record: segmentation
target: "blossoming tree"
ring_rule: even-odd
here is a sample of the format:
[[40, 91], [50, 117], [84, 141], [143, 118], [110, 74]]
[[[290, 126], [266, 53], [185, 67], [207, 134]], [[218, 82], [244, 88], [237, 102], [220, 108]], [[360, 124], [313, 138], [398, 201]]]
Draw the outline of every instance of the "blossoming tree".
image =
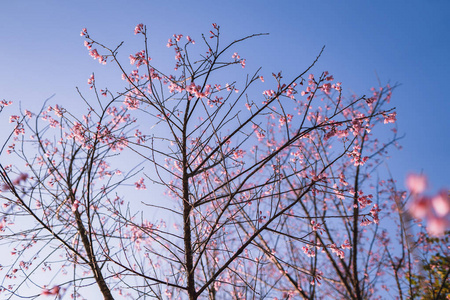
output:
[[[171, 72], [162, 71], [152, 64], [146, 27], [139, 23], [134, 33], [142, 37], [144, 49], [129, 57], [131, 70], [120, 60], [119, 47], [111, 48], [94, 39], [85, 28], [81, 32], [90, 55], [102, 64], [115, 64], [127, 86], [117, 93], [108, 89], [98, 90], [94, 74], [88, 79], [91, 96], [80, 95], [88, 111], [80, 116], [57, 105], [46, 105], [36, 114], [26, 111], [9, 119], [16, 126], [2, 149], [2, 156], [15, 155], [14, 164], [1, 163], [2, 241], [10, 246], [12, 260], [2, 266], [6, 275], [0, 290], [7, 297], [86, 297], [94, 285], [104, 298], [157, 299], [321, 299], [327, 297], [367, 299], [380, 295], [392, 277], [396, 279], [395, 292], [401, 296], [414, 294], [411, 261], [407, 266], [393, 257], [402, 251], [413, 254], [403, 227], [398, 228], [403, 249], [391, 249], [379, 216], [394, 216], [395, 221], [404, 216], [399, 212], [405, 198], [394, 190], [392, 181], [381, 181], [372, 176], [386, 153], [386, 149], [397, 142], [396, 130], [388, 141], [377, 139], [377, 128], [395, 123], [396, 113], [389, 104], [394, 87], [387, 86], [372, 90], [371, 95], [344, 97], [341, 83], [326, 71], [312, 76], [311, 70], [317, 60], [294, 77], [286, 80], [281, 73], [274, 73], [270, 79], [262, 76], [259, 70], [246, 77], [234, 75], [247, 64], [234, 49], [239, 44], [262, 34], [244, 37], [222, 47], [220, 27], [213, 23], [213, 29], [196, 44], [193, 38], [176, 34], [166, 44], [175, 51], [175, 69]], [[396, 274], [381, 274], [393, 266], [398, 266]], [[11, 103], [3, 100], [1, 110]]]

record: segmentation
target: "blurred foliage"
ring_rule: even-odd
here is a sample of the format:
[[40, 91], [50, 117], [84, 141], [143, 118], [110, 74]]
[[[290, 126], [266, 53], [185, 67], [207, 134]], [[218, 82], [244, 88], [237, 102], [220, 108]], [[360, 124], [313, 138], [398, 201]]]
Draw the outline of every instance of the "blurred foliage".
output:
[[[413, 274], [411, 282], [412, 283], [413, 299], [433, 300], [446, 299], [450, 299], [450, 256], [441, 253], [437, 253], [432, 255], [430, 260], [423, 260], [422, 270], [421, 274]], [[445, 236], [443, 238], [429, 237], [426, 238], [426, 242], [430, 245], [449, 245], [449, 241], [450, 231], [447, 231]], [[448, 248], [443, 250], [448, 253]]]

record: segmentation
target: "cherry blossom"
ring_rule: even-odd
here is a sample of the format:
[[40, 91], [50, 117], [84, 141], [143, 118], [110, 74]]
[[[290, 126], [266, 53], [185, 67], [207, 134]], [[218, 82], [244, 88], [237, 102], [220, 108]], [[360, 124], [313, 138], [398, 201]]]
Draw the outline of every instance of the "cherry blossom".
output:
[[427, 221], [427, 229], [430, 234], [436, 236], [442, 236], [446, 231], [450, 229], [450, 192], [443, 190], [436, 195], [431, 197], [423, 194], [427, 187], [427, 179], [425, 175], [410, 174], [407, 178], [406, 184], [413, 198], [409, 210], [411, 215], [416, 218], [421, 219], [425, 218]]
[[[252, 68], [251, 58], [245, 59], [238, 54], [240, 42], [263, 34], [250, 35], [226, 44], [219, 26], [213, 23], [209, 36], [194, 42], [191, 36], [177, 33], [169, 37], [166, 46], [173, 49], [176, 61], [168, 74], [162, 63], [151, 60], [148, 34], [143, 23], [134, 27], [140, 46], [123, 57], [123, 44], [110, 46], [91, 37], [84, 28], [80, 34], [90, 56], [101, 63], [114, 62], [107, 70], [123, 79], [121, 88], [97, 87], [98, 74], [89, 76], [88, 87], [80, 88], [80, 111], [72, 111], [54, 103], [48, 104], [40, 111], [11, 114], [12, 135], [3, 149], [20, 162], [1, 166], [0, 178], [3, 215], [0, 227], [15, 259], [6, 270], [5, 286], [11, 282], [34, 287], [35, 295], [62, 297], [62, 291], [73, 291], [73, 297], [82, 299], [86, 286], [97, 288], [106, 300], [115, 297], [193, 299], [209, 297], [220, 299], [234, 298], [306, 299], [317, 298], [376, 299], [382, 285], [398, 278], [401, 291], [408, 289], [407, 266], [417, 267], [405, 243], [413, 241], [428, 247], [425, 230], [413, 228], [422, 235], [415, 239], [405, 216], [407, 207], [412, 216], [424, 218], [429, 234], [442, 235], [448, 227], [449, 203], [445, 191], [433, 196], [425, 195], [426, 181], [418, 175], [407, 180], [412, 195], [408, 201], [407, 192], [395, 190], [395, 180], [375, 178], [390, 146], [396, 144], [398, 136], [382, 137], [377, 130], [396, 121], [396, 112], [389, 104], [394, 86], [372, 88], [369, 97], [349, 94], [335, 75], [318, 70], [315, 61], [292, 77], [277, 70], [266, 81], [257, 68], [247, 74], [239, 66]], [[44, 272], [51, 286], [37, 286]], [[20, 295], [11, 288], [0, 292], [6, 297]], [[146, 193], [145, 179], [152, 183], [152, 193]], [[3, 99], [0, 111], [11, 103]], [[26, 132], [33, 137], [14, 135]]]
[[136, 35], [140, 33], [144, 33], [144, 25], [141, 23], [139, 24], [135, 27], [134, 34]]
[[408, 188], [412, 194], [420, 194], [424, 192], [427, 187], [427, 179], [425, 175], [409, 174], [406, 180], [407, 189]]
[[136, 189], [139, 190], [146, 190], [146, 187], [144, 183], [144, 178], [140, 178], [137, 182], [135, 182]]

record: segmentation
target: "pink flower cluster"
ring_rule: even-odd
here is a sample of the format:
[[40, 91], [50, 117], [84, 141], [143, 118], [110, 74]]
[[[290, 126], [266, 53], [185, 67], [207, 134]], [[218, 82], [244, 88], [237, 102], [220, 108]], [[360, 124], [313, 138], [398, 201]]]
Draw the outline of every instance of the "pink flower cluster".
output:
[[130, 64], [134, 65], [135, 64], [137, 68], [138, 67], [142, 65], [148, 65], [148, 63], [151, 59], [150, 57], [146, 58], [145, 55], [145, 50], [138, 51], [134, 56], [132, 55], [129, 56], [130, 62]]
[[336, 245], [337, 244], [332, 244], [328, 247], [331, 249], [331, 252], [336, 254], [340, 259], [344, 259], [345, 258], [345, 254], [343, 250], [339, 249]]
[[427, 187], [427, 179], [425, 175], [412, 174], [407, 177], [406, 183], [407, 187], [411, 194], [412, 198], [412, 202], [409, 209], [411, 215], [416, 218], [420, 219], [425, 218], [427, 219], [427, 230], [430, 235], [436, 236], [440, 236], [444, 235], [445, 231], [450, 229], [450, 198], [449, 191], [443, 190], [438, 193], [438, 194], [431, 197], [423, 195]]
[[390, 114], [383, 114], [384, 120], [384, 124], [393, 123], [397, 122], [396, 121], [396, 112], [394, 112]]
[[241, 64], [242, 68], [245, 68], [245, 64], [246, 60], [244, 59], [240, 59], [242, 58], [238, 55], [239, 54], [235, 52], [232, 56], [232, 58], [236, 61], [234, 62], [239, 62]]
[[136, 183], [135, 181], [135, 186], [137, 190], [146, 190], [146, 187], [144, 183], [144, 178], [140, 178]]
[[365, 163], [369, 158], [370, 157], [364, 156], [366, 157], [361, 157], [361, 146], [355, 144], [352, 151], [347, 153], [347, 155], [351, 158], [351, 162], [355, 165], [354, 166], [364, 165]]
[[95, 82], [94, 74], [91, 74], [88, 80], [87, 81], [87, 82], [90, 87], [90, 89], [93, 89]]
[[141, 23], [139, 24], [135, 27], [134, 33], [135, 35], [140, 33], [144, 34], [144, 25]]
[[72, 212], [76, 213], [75, 212], [77, 211], [80, 204], [81, 203], [77, 200], [75, 200], [71, 208]]
[[102, 64], [106, 64], [106, 56], [100, 55], [97, 50], [98, 49], [92, 49], [92, 46], [94, 42], [90, 39], [86, 28], [83, 28], [80, 34], [80, 36], [84, 36], [84, 37], [89, 40], [84, 42], [84, 46], [89, 50], [89, 55], [95, 59], [96, 59]]
[[187, 86], [185, 90], [189, 93], [190, 93], [190, 99], [193, 95], [194, 96], [198, 98], [204, 98], [210, 95], [211, 93], [211, 86], [207, 84], [201, 93], [202, 87], [200, 86], [196, 86], [194, 82], [190, 82], [192, 83], [188, 86]]
[[[26, 182], [29, 177], [30, 176], [26, 173], [22, 173], [13, 181], [12, 182], [12, 186], [17, 187], [23, 182]], [[8, 184], [2, 184], [4, 185], [0, 186], [0, 191], [7, 191], [12, 189], [12, 187]]]
[[317, 269], [315, 276], [313, 276], [313, 278], [310, 283], [311, 285], [315, 285], [320, 286], [321, 284], [322, 277], [323, 273], [322, 271], [318, 271]]
[[315, 231], [319, 233], [319, 234], [323, 234], [323, 230], [324, 230], [321, 223], [319, 223], [313, 220], [311, 220], [311, 224], [313, 231]]
[[9, 119], [9, 123], [16, 123], [15, 129], [14, 130], [14, 134], [17, 136], [21, 134], [23, 135], [25, 134], [25, 130], [22, 122], [20, 116], [15, 115], [11, 115]]
[[0, 113], [3, 109], [3, 108], [12, 104], [12, 101], [8, 101], [4, 99], [0, 101]]
[[94, 58], [92, 59], [97, 59], [99, 63], [104, 64], [106, 64], [106, 57], [99, 54], [96, 49], [92, 49], [94, 50], [90, 50], [89, 53], [90, 56]]
[[314, 250], [312, 245], [307, 245], [302, 247], [303, 252], [309, 257], [315, 257], [316, 255], [316, 254], [315, 250]]
[[186, 36], [186, 38], [188, 41], [189, 42], [193, 44], [195, 44], [195, 42], [190, 36]]
[[42, 296], [46, 296], [59, 295], [60, 291], [60, 287], [59, 286], [55, 286], [51, 289], [44, 289], [41, 293]]

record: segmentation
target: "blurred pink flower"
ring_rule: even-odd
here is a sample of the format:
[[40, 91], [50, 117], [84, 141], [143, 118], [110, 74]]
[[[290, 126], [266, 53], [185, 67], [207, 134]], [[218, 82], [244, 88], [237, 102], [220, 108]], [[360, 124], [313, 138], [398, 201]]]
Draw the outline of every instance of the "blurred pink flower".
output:
[[412, 216], [419, 219], [426, 218], [427, 222], [427, 230], [430, 235], [435, 236], [441, 236], [445, 234], [445, 231], [450, 229], [450, 192], [444, 190], [432, 197], [424, 196], [423, 193], [427, 187], [427, 180], [425, 175], [412, 174], [407, 177], [406, 184], [412, 196], [412, 200], [409, 211]]
[[427, 186], [427, 181], [425, 175], [411, 174], [407, 176], [406, 183], [408, 189], [409, 189], [412, 194], [419, 194], [424, 192]]
[[444, 217], [438, 217], [434, 216], [430, 218], [429, 217], [427, 224], [427, 230], [430, 235], [437, 236], [443, 236], [446, 230], [450, 227], [450, 223], [448, 218]]
[[430, 214], [431, 211], [430, 198], [423, 196], [419, 196], [414, 198], [411, 204], [410, 208], [410, 212], [413, 217], [418, 218], [420, 219], [425, 217]]
[[431, 199], [431, 202], [435, 212], [437, 216], [442, 217], [446, 215], [450, 212], [450, 199], [449, 194], [447, 191], [443, 190], [438, 194]]
[[42, 296], [48, 296], [55, 295], [59, 295], [60, 291], [60, 287], [59, 286], [55, 286], [51, 289], [44, 289], [41, 293]]

